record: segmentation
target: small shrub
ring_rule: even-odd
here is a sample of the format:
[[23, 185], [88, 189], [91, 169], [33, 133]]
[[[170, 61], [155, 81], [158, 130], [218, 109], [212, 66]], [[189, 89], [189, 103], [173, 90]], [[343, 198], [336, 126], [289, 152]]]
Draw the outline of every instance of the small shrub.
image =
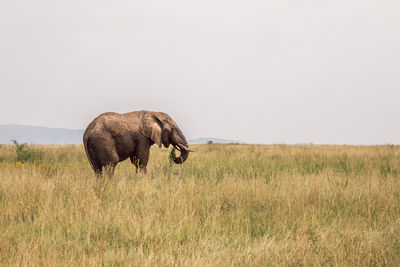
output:
[[42, 152], [38, 150], [28, 146], [27, 143], [25, 143], [19, 144], [16, 140], [12, 140], [13, 144], [14, 143], [16, 155], [16, 159], [15, 160], [22, 163], [27, 162], [32, 162], [41, 160], [43, 156]]
[[169, 159], [169, 165], [171, 168], [174, 163], [174, 161], [176, 157], [176, 150], [173, 146], [171, 150], [172, 151], [170, 151], [168, 159]]

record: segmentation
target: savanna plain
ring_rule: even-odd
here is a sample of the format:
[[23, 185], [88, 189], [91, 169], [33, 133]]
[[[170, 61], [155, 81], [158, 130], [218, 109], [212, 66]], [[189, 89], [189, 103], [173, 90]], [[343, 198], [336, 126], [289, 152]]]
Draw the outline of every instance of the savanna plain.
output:
[[0, 266], [17, 265], [73, 266], [90, 265], [122, 266], [127, 265], [154, 266], [292, 266], [296, 265], [371, 266], [395, 266], [400, 264], [400, 146], [351, 146], [225, 145], [211, 144], [190, 146], [196, 150], [183, 165], [171, 164], [169, 158], [170, 150], [152, 147], [147, 175], [137, 174], [129, 160], [119, 164], [112, 179], [96, 179], [87, 161], [83, 146], [25, 146], [17, 144], [0, 146]]

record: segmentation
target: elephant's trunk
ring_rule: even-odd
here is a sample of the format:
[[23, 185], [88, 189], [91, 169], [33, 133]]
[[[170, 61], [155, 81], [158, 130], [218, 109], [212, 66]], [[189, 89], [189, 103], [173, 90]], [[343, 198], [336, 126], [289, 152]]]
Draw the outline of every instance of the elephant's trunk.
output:
[[180, 156], [175, 158], [174, 159], [174, 163], [178, 164], [182, 164], [188, 158], [189, 152], [193, 152], [193, 150], [189, 149], [186, 139], [183, 134], [178, 127], [177, 129], [173, 136], [172, 143], [175, 148], [180, 151]]
[[180, 156], [175, 158], [174, 159], [174, 163], [179, 164], [183, 163], [188, 157], [189, 153], [189, 151], [182, 149], [181, 148]]

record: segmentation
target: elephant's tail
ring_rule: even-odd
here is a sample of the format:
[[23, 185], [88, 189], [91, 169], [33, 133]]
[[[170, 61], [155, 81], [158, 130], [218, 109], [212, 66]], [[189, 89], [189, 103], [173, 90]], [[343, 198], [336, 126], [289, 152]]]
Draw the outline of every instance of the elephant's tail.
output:
[[90, 164], [93, 170], [94, 169], [95, 169], [93, 164], [92, 161], [94, 159], [93, 157], [95, 156], [93, 146], [91, 142], [90, 143], [90, 138], [88, 138], [84, 135], [83, 141], [86, 154], [87, 157]]

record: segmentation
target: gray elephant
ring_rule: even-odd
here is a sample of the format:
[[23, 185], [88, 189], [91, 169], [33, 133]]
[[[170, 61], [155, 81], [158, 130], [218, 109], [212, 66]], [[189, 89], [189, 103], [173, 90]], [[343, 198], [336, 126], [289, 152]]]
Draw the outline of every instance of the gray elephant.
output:
[[173, 119], [165, 113], [142, 110], [124, 114], [120, 114], [111, 112], [101, 114], [90, 123], [84, 133], [83, 140], [84, 145], [87, 156], [92, 167], [97, 176], [101, 176], [103, 168], [106, 169], [108, 174], [112, 176], [117, 163], [129, 158], [136, 168], [136, 172], [141, 171], [146, 172], [146, 168], [149, 158], [150, 147], [155, 143], [160, 147], [163, 145], [168, 148], [170, 144], [175, 148], [181, 152], [180, 156], [173, 159], [176, 164], [182, 164], [188, 157], [189, 152], [193, 152], [189, 148], [186, 140], [183, 134]]

